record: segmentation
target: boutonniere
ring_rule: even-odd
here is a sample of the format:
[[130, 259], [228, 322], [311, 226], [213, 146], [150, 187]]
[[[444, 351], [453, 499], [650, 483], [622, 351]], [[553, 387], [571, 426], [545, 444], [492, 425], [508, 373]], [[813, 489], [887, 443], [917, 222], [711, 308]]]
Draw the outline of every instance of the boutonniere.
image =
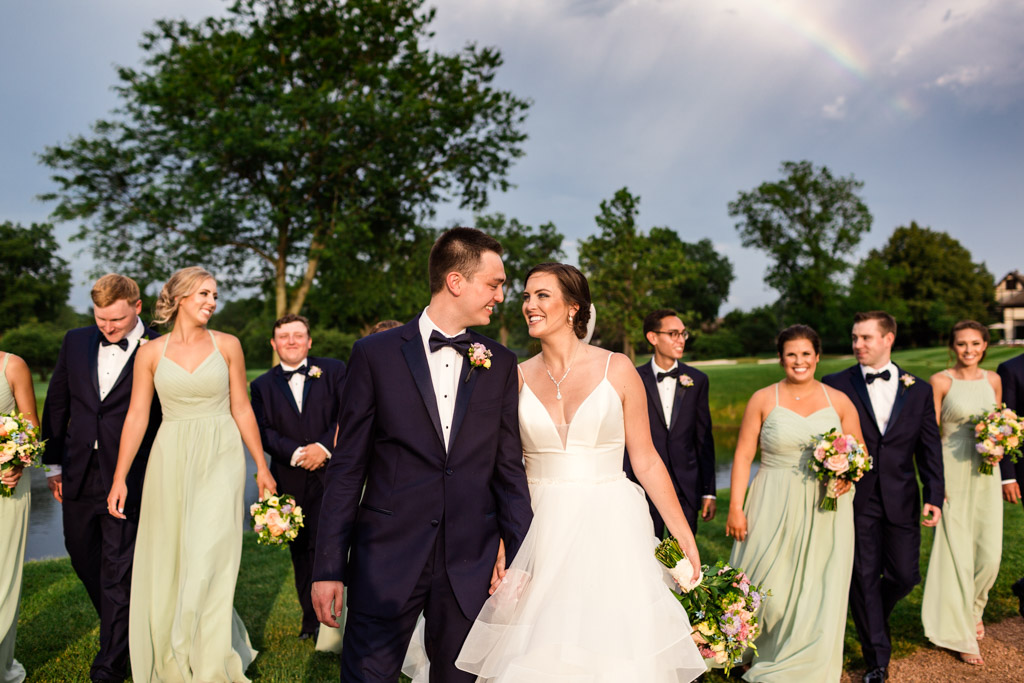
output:
[[149, 340], [148, 336], [142, 336], [138, 341], [138, 345], [140, 348], [148, 342]]
[[683, 374], [678, 377], [679, 384], [684, 387], [692, 387], [694, 384], [694, 380], [687, 374]]
[[905, 388], [909, 388], [916, 383], [916, 379], [911, 375], [907, 373], [903, 373], [900, 377], [901, 382]]
[[322, 369], [318, 366], [310, 365], [308, 369], [307, 376], [314, 379], [317, 379], [321, 377], [323, 373]]
[[472, 373], [476, 368], [489, 369], [491, 365], [492, 352], [481, 343], [472, 343], [467, 351], [467, 355], [471, 366], [465, 381], [468, 381]]

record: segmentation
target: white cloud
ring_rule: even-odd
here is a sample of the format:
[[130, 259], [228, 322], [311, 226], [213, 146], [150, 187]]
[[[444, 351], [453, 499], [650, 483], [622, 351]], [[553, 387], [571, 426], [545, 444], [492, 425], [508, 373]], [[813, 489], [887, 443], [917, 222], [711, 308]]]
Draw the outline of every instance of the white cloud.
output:
[[830, 103], [826, 104], [822, 107], [822, 114], [826, 119], [841, 120], [846, 117], [846, 96], [840, 95]]

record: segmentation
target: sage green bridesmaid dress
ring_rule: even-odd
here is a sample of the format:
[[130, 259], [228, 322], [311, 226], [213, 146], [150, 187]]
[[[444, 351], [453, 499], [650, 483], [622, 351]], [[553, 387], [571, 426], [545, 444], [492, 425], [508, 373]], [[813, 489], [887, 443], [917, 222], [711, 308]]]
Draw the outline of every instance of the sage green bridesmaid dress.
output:
[[[19, 683], [26, 678], [25, 668], [13, 657], [15, 645], [18, 615], [31, 494], [30, 468], [26, 468], [11, 498], [0, 497], [0, 683]], [[17, 406], [12, 390], [6, 379], [6, 370], [10, 354], [5, 354], [0, 373], [0, 414], [16, 412]]]
[[853, 491], [839, 497], [836, 512], [818, 509], [826, 487], [812, 476], [807, 464], [815, 437], [834, 427], [841, 432], [841, 421], [830, 400], [828, 406], [805, 417], [778, 404], [778, 385], [775, 386], [776, 404], [762, 424], [760, 438], [761, 464], [748, 492], [744, 508], [748, 523], [747, 540], [734, 542], [729, 564], [743, 569], [752, 580], [772, 592], [760, 614], [763, 632], [756, 642], [757, 653], [743, 678], [748, 681], [839, 681], [842, 674], [843, 646], [854, 552]]
[[975, 625], [982, 619], [989, 592], [997, 577], [1002, 549], [1003, 513], [1001, 482], [997, 466], [992, 476], [977, 473], [981, 460], [975, 449], [974, 430], [969, 417], [992, 409], [996, 401], [995, 393], [987, 378], [976, 380], [959, 380], [946, 373], [951, 379], [951, 386], [942, 403], [940, 414], [946, 499], [940, 521], [937, 526], [927, 571], [922, 606], [922, 620], [926, 637], [934, 644], [960, 653], [979, 654]]
[[153, 380], [164, 414], [149, 457], [143, 491], [132, 578], [129, 641], [134, 681], [192, 682], [246, 682], [245, 670], [257, 654], [252, 648], [244, 625], [232, 606], [241, 555], [245, 457], [241, 437], [230, 411], [228, 366], [214, 343], [214, 350], [191, 374], [165, 356], [168, 337]]

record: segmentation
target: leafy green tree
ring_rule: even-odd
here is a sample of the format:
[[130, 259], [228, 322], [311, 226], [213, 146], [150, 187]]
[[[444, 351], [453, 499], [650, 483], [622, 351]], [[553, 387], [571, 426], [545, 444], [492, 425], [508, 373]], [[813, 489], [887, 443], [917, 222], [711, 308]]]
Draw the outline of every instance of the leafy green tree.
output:
[[737, 199], [728, 204], [729, 215], [740, 219], [736, 226], [744, 246], [761, 249], [772, 259], [764, 281], [780, 293], [779, 308], [783, 324], [802, 322], [814, 326], [826, 339], [845, 338], [846, 328], [841, 304], [845, 289], [842, 277], [852, 266], [852, 253], [872, 224], [872, 216], [859, 194], [864, 184], [853, 177], [835, 177], [827, 167], [816, 168], [810, 161], [786, 162], [781, 165], [782, 180], [766, 182], [749, 192], [740, 192]]
[[2, 222], [0, 226], [0, 332], [33, 320], [52, 321], [61, 317], [65, 312], [71, 284], [71, 277], [67, 261], [56, 254], [59, 247], [53, 234], [53, 225], [32, 223], [28, 228], [11, 222]]
[[674, 246], [664, 239], [658, 242], [643, 234], [637, 224], [640, 196], [633, 195], [624, 187], [616, 192], [612, 199], [600, 202], [600, 213], [594, 218], [601, 232], [579, 242], [579, 259], [581, 270], [588, 276], [593, 300], [599, 303], [597, 330], [602, 340], [619, 343], [623, 352], [633, 359], [636, 345], [643, 341], [642, 320], [647, 311], [664, 307], [677, 296], [677, 288], [695, 268], [687, 261], [679, 242]]
[[710, 239], [705, 238], [693, 243], [684, 242], [671, 228], [657, 227], [650, 230], [649, 239], [656, 249], [664, 249], [672, 253], [681, 253], [690, 267], [686, 268], [677, 287], [675, 300], [667, 300], [667, 305], [685, 315], [687, 324], [694, 326], [715, 321], [721, 306], [728, 298], [731, 285], [735, 277], [732, 262], [725, 256], [718, 253]]
[[897, 344], [925, 346], [944, 342], [953, 324], [962, 319], [974, 319], [986, 324], [992, 320], [994, 303], [994, 278], [983, 263], [974, 263], [970, 251], [956, 239], [944, 232], [920, 226], [913, 220], [909, 226], [897, 227], [885, 245], [872, 251], [858, 266], [853, 279], [850, 301], [858, 310], [879, 309], [887, 310], [896, 317], [899, 325]]
[[46, 381], [49, 373], [56, 364], [64, 337], [65, 331], [52, 323], [42, 323], [31, 320], [5, 332], [0, 340], [0, 348], [21, 357], [26, 363], [39, 377], [41, 381]]
[[476, 217], [475, 226], [500, 241], [504, 250], [503, 259], [506, 276], [504, 289], [505, 299], [496, 309], [489, 328], [494, 328], [501, 345], [509, 346], [510, 330], [517, 345], [527, 345], [528, 335], [522, 319], [521, 306], [526, 274], [534, 266], [540, 263], [562, 260], [565, 255], [561, 247], [564, 237], [551, 222], [535, 227], [524, 225], [514, 218], [509, 219], [500, 213]]
[[40, 159], [54, 171], [59, 190], [43, 198], [56, 200], [55, 218], [82, 222], [77, 238], [90, 240], [95, 257], [147, 282], [163, 279], [171, 269], [196, 262], [210, 264], [226, 284], [238, 286], [272, 285], [275, 315], [301, 311], [326, 255], [333, 257], [331, 268], [354, 267], [360, 258], [376, 259], [375, 246], [402, 240], [445, 199], [475, 210], [486, 205], [489, 190], [507, 188], [507, 169], [522, 154], [523, 124], [530, 103], [492, 85], [503, 60], [498, 50], [471, 44], [450, 55], [429, 48], [435, 11], [424, 7], [424, 0], [236, 0], [223, 15], [191, 24], [183, 20], [161, 20], [143, 36], [144, 66], [118, 68], [120, 106], [111, 118], [94, 123], [91, 134], [45, 150]]
[[747, 311], [734, 310], [724, 316], [722, 327], [734, 333], [743, 350], [744, 355], [751, 356], [776, 352], [775, 341], [779, 331], [776, 312], [769, 306], [763, 306]]
[[697, 359], [734, 358], [744, 355], [744, 346], [737, 333], [728, 328], [723, 327], [713, 332], [697, 334], [691, 343], [687, 343], [687, 350]]

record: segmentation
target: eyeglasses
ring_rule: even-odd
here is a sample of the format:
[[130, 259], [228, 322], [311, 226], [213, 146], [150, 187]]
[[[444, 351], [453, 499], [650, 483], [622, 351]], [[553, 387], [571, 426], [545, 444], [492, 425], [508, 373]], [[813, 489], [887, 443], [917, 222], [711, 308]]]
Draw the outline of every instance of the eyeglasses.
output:
[[681, 331], [677, 330], [663, 331], [659, 330], [657, 331], [653, 331], [657, 334], [663, 334], [668, 336], [671, 340], [676, 341], [680, 339], [686, 340], [690, 337], [688, 330], [683, 330]]

